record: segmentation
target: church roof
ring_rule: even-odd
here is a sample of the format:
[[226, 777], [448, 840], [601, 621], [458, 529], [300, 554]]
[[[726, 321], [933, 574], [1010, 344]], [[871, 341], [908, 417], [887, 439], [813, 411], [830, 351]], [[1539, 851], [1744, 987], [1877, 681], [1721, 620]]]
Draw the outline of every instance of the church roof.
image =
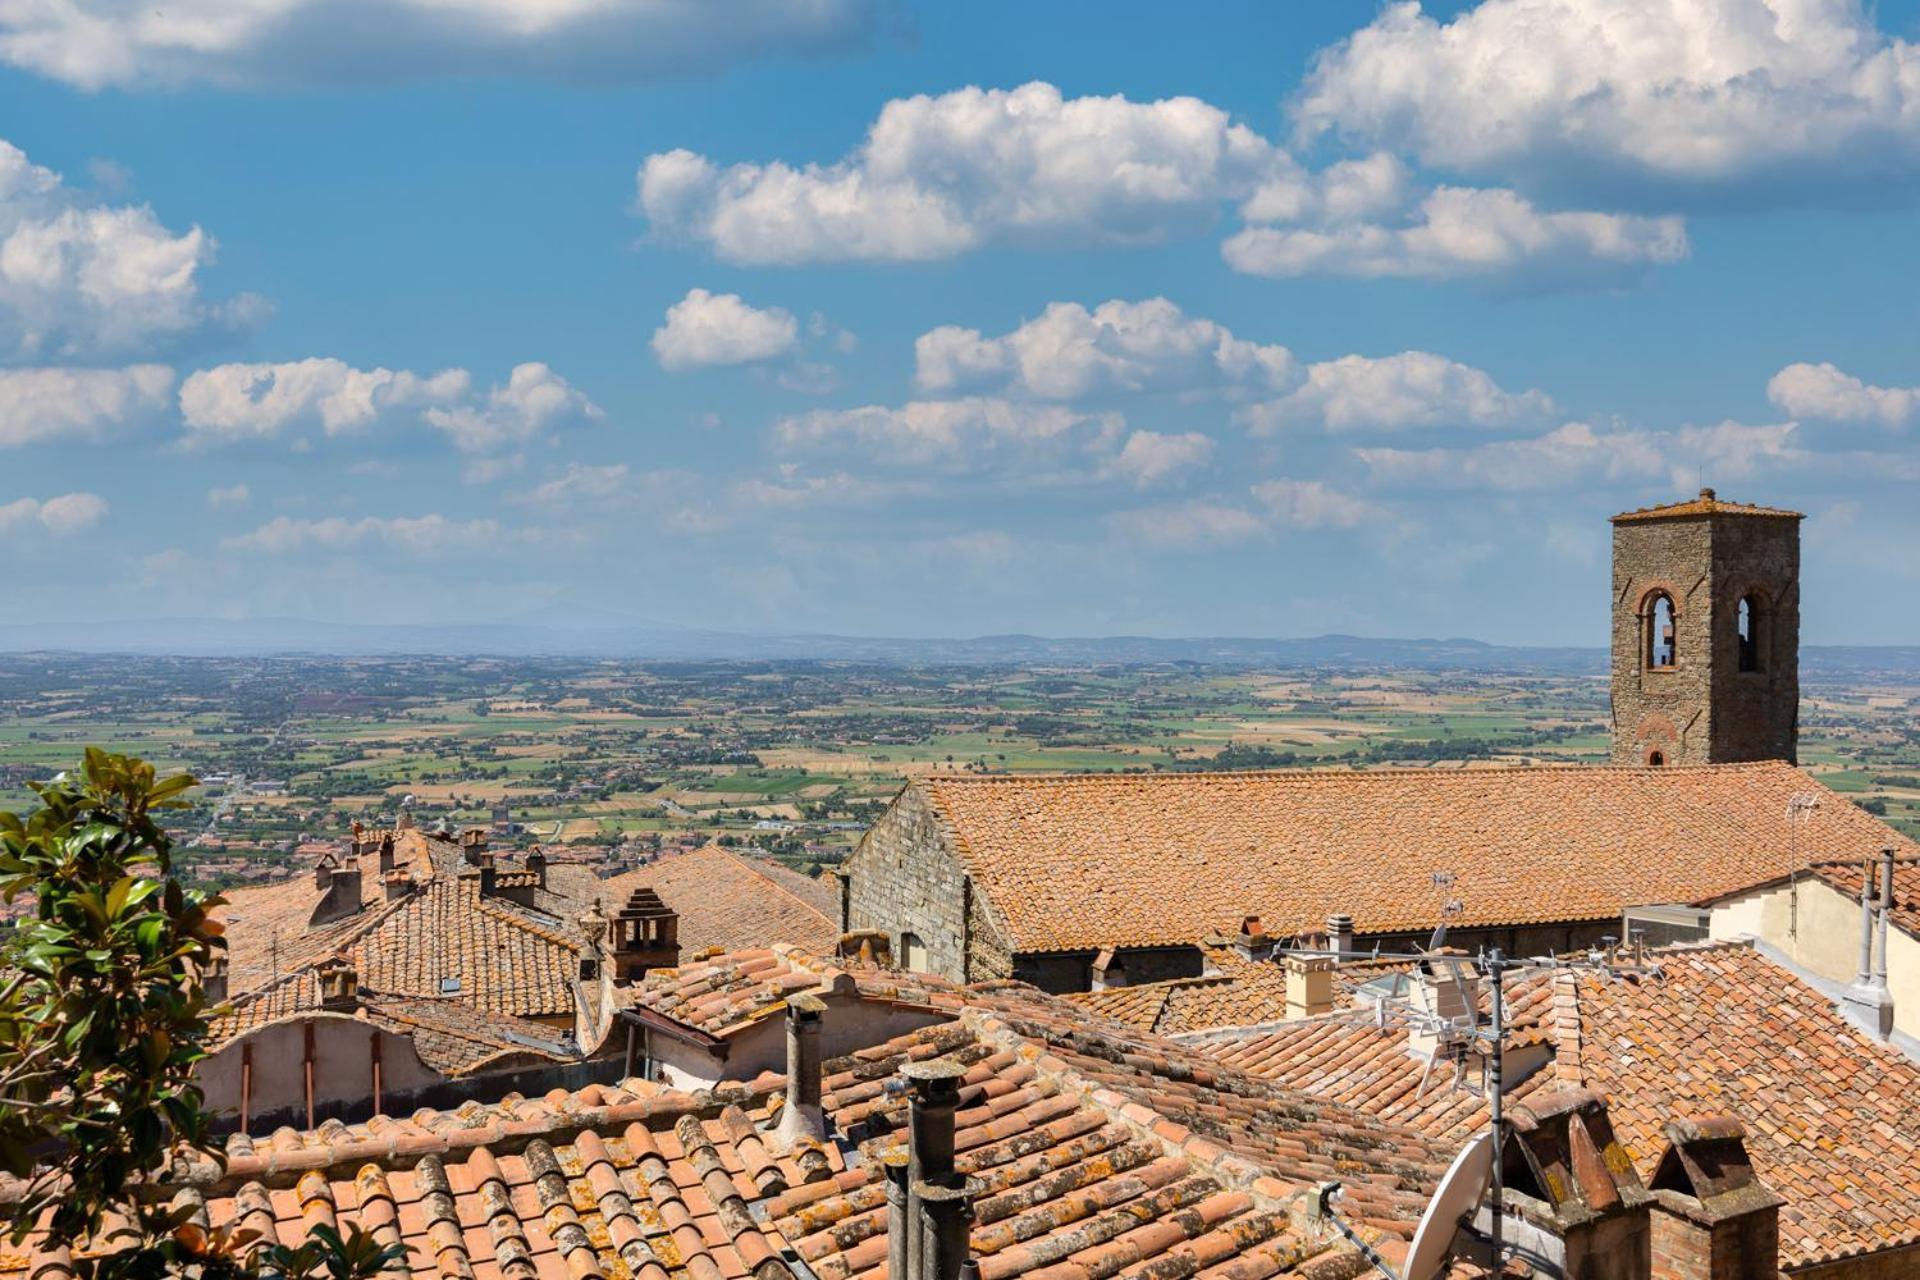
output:
[[[1430, 931], [1450, 901], [1460, 904], [1447, 918], [1457, 927], [1556, 923], [1616, 916], [1627, 905], [1696, 901], [1785, 874], [1813, 859], [1861, 858], [1889, 844], [1913, 853], [1911, 842], [1784, 761], [1666, 768], [1568, 766], [1364, 771], [1342, 770], [925, 778], [918, 781], [955, 852], [1016, 952], [1196, 944], [1256, 914], [1277, 937], [1319, 928], [1330, 913], [1346, 912], [1362, 934]], [[1788, 800], [1808, 792], [1825, 799], [1790, 822]]]
[[1750, 516], [1799, 520], [1805, 518], [1803, 513], [1785, 509], [1730, 502], [1719, 499], [1712, 488], [1702, 488], [1696, 498], [1676, 503], [1641, 508], [1615, 515], [1610, 520], [1614, 524], [1704, 516]]

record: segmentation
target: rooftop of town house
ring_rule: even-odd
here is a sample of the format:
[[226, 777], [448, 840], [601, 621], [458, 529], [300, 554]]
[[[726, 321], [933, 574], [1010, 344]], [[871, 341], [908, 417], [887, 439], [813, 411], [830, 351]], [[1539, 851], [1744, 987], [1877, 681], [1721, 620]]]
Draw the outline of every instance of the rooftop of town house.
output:
[[[366, 1226], [380, 1242], [408, 1245], [413, 1273], [538, 1280], [644, 1276], [648, 1280], [792, 1280], [805, 1269], [821, 1280], [874, 1275], [886, 1258], [886, 1222], [875, 1159], [902, 1141], [906, 1104], [897, 1075], [902, 1064], [944, 1057], [962, 1070], [955, 1140], [960, 1170], [978, 1181], [971, 1245], [988, 1280], [1073, 1272], [1106, 1275], [1151, 1268], [1219, 1280], [1248, 1272], [1269, 1277], [1327, 1263], [1350, 1275], [1365, 1270], [1351, 1246], [1308, 1209], [1318, 1184], [1336, 1178], [1350, 1187], [1340, 1213], [1390, 1257], [1400, 1256], [1447, 1154], [1418, 1134], [1245, 1075], [1012, 983], [972, 995], [961, 1017], [824, 1064], [823, 1104], [835, 1141], [780, 1146], [769, 1131], [781, 1111], [778, 1075], [690, 1095], [639, 1081], [372, 1120], [228, 1141], [226, 1164], [183, 1160], [155, 1193], [192, 1209], [203, 1228], [233, 1227], [292, 1243], [320, 1224]], [[38, 1252], [32, 1242], [0, 1249], [0, 1274], [72, 1270], [72, 1257]]]
[[[1840, 798], [1788, 818], [1788, 799], [1824, 790], [1810, 774], [1782, 762], [1662, 768], [1563, 765], [1435, 770], [1335, 770], [1083, 775], [933, 776], [908, 784], [926, 795], [990, 916], [1001, 923], [1013, 951], [1030, 953], [1191, 944], [1256, 913], [1279, 936], [1316, 928], [1332, 912], [1348, 913], [1359, 933], [1423, 933], [1432, 928], [1447, 897], [1462, 904], [1452, 927], [1561, 923], [1617, 916], [1626, 905], [1694, 901], [1785, 873], [1811, 857], [1857, 858], [1892, 843], [1912, 853], [1912, 842]], [[1442, 871], [1455, 881], [1444, 893], [1433, 885]]]

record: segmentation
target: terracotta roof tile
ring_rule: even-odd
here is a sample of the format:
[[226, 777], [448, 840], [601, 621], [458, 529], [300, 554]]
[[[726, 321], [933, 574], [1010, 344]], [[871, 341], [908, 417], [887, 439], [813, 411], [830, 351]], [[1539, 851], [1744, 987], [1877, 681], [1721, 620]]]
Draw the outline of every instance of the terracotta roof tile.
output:
[[[1334, 770], [1138, 775], [942, 777], [910, 783], [925, 790], [987, 906], [1003, 922], [1014, 950], [1032, 952], [1193, 943], [1257, 913], [1277, 935], [1318, 928], [1330, 912], [1347, 911], [1361, 933], [1424, 931], [1436, 924], [1442, 903], [1433, 873], [1452, 872], [1460, 927], [1605, 918], [1629, 905], [1696, 900], [1783, 874], [1796, 863], [1786, 801], [1820, 784], [1790, 764], [1768, 762], [1663, 769], [1569, 766], [1427, 770]], [[1913, 845], [1855, 806], [1834, 801], [1800, 818], [1799, 848], [1854, 858], [1892, 842], [1911, 852]]]
[[1586, 973], [1564, 980], [1578, 1002], [1581, 1065], [1589, 1082], [1609, 1095], [1615, 1130], [1647, 1175], [1662, 1146], [1661, 1125], [1671, 1117], [1729, 1113], [1746, 1125], [1748, 1150], [1759, 1177], [1787, 1200], [1780, 1213], [1781, 1263], [1793, 1268], [1920, 1240], [1920, 1115], [1911, 1104], [1920, 1094], [1920, 1067], [1896, 1049], [1867, 1038], [1837, 1013], [1826, 997], [1747, 946], [1725, 944], [1660, 953], [1661, 978], [1636, 982], [1611, 981]]
[[1805, 518], [1802, 513], [1784, 509], [1736, 503], [1719, 499], [1713, 489], [1702, 489], [1695, 498], [1675, 503], [1640, 508], [1613, 516], [1611, 522], [1617, 524], [1665, 519], [1717, 515], [1767, 517], [1799, 520]]
[[674, 968], [651, 970], [640, 982], [618, 993], [625, 1003], [715, 1035], [729, 1035], [784, 1009], [788, 997], [800, 992], [856, 994], [866, 999], [959, 1012], [965, 988], [935, 976], [835, 964], [787, 942], [704, 957]]

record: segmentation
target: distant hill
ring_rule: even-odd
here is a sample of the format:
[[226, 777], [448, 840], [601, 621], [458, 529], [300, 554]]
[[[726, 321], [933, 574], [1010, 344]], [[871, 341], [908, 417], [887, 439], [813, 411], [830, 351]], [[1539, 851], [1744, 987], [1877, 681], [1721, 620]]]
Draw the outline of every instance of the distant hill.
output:
[[[602, 657], [647, 660], [845, 660], [890, 663], [1086, 664], [1171, 662], [1291, 668], [1465, 670], [1604, 675], [1608, 656], [1603, 648], [1502, 646], [1471, 639], [1397, 639], [1334, 635], [1287, 639], [1215, 637], [1165, 638], [1127, 636], [1073, 638], [1003, 635], [951, 639], [871, 638], [816, 634], [759, 635], [662, 626], [552, 627], [517, 623], [420, 626], [316, 622], [291, 619], [167, 619], [122, 623], [0, 623], [0, 651], [193, 656], [403, 656]], [[1802, 671], [1810, 678], [1873, 675], [1920, 678], [1920, 646], [1809, 646], [1802, 649]]]

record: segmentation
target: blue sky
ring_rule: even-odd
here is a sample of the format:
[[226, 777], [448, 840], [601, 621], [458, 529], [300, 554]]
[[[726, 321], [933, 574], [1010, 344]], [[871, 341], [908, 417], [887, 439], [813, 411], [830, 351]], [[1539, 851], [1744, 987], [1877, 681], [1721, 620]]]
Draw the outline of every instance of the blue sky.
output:
[[623, 621], [873, 634], [1462, 635], [1518, 643], [1602, 643], [1608, 514], [1696, 489], [1806, 510], [1805, 633], [1813, 643], [1920, 641], [1920, 5], [1811, 0], [1489, 0], [1477, 5], [890, 5], [878, 0], [749, 0], [726, 10], [668, 0], [191, 0], [0, 5], [0, 572], [14, 619], [116, 619], [144, 614], [400, 621]]

